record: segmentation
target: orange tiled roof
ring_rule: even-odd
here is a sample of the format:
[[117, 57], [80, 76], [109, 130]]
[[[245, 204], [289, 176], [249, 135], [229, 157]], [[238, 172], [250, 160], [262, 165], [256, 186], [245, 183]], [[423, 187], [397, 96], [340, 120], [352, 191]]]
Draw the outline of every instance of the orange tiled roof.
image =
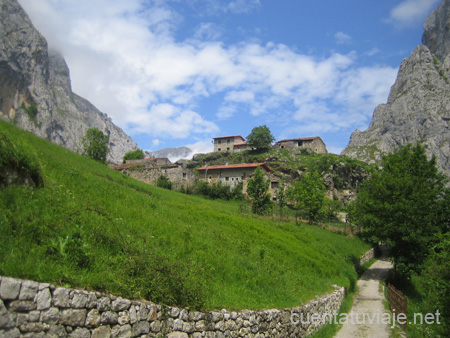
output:
[[226, 165], [210, 166], [198, 168], [197, 170], [202, 171], [207, 169], [208, 170], [212, 170], [229, 169], [248, 168], [255, 168], [261, 166], [265, 168], [266, 170], [270, 172], [272, 170], [264, 163], [249, 163], [247, 164], [238, 164]]
[[240, 135], [236, 135], [232, 136], [228, 136], [216, 137], [212, 139], [222, 139], [231, 138], [235, 138], [239, 137], [240, 138], [244, 141], [246, 140]]
[[295, 139], [286, 139], [275, 142], [278, 143], [293, 141], [304, 141], [313, 140], [321, 137], [316, 136], [314, 137], [297, 138]]
[[247, 145], [247, 142], [243, 142], [239, 143], [235, 143], [234, 146], [240, 146]]

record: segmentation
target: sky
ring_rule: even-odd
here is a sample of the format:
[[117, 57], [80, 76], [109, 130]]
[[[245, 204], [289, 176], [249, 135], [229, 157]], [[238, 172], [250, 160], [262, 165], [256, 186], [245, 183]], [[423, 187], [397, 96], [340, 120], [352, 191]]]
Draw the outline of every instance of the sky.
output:
[[367, 129], [376, 106], [386, 102], [390, 88], [394, 83], [400, 64], [421, 42], [424, 19], [440, 4], [438, 0], [195, 0], [19, 0], [35, 26], [46, 37], [50, 48], [61, 52], [69, 66], [73, 91], [88, 100], [105, 113], [135, 141], [141, 149], [152, 151], [170, 147], [189, 146], [195, 153], [213, 151], [212, 137], [235, 135], [248, 136], [255, 126], [267, 125], [277, 141], [282, 139], [321, 136], [330, 152], [338, 154], [347, 146], [352, 131]]

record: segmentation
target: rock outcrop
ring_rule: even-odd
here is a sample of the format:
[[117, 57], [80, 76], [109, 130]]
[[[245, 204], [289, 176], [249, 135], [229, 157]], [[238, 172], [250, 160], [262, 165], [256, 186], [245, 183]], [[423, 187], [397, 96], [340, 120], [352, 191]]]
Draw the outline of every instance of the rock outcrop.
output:
[[119, 127], [115, 126], [110, 118], [95, 107], [91, 103], [72, 92], [69, 68], [61, 55], [54, 51], [49, 51], [45, 38], [35, 29], [26, 13], [16, 0], [0, 0], [0, 117], [11, 121], [20, 127], [48, 140], [77, 152], [81, 152], [81, 140], [84, 136], [88, 128], [95, 127], [109, 135], [110, 151], [107, 159], [114, 162], [121, 162], [123, 156], [126, 152], [137, 149], [137, 145]]
[[429, 157], [436, 155], [438, 169], [450, 176], [450, 34], [450, 0], [443, 0], [441, 4], [426, 20], [424, 27], [425, 31], [422, 39], [423, 45], [417, 46], [409, 57], [404, 60], [401, 64], [396, 81], [392, 87], [386, 104], [381, 104], [375, 109], [372, 120], [367, 130], [362, 132], [357, 130], [352, 134], [349, 144], [342, 154], [368, 162], [374, 162], [380, 159], [383, 154], [392, 152], [400, 146], [412, 143], [420, 142], [426, 146]]

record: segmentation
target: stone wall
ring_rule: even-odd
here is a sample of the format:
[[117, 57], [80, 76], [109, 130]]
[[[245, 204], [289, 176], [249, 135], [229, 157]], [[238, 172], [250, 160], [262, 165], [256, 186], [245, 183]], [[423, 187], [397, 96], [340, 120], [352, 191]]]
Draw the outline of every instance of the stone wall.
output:
[[345, 295], [345, 288], [336, 287], [332, 293], [319, 297], [299, 307], [287, 309], [229, 311], [225, 310], [205, 312], [192, 311], [180, 308], [163, 306], [144, 301], [132, 301], [110, 295], [80, 290], [57, 287], [50, 284], [4, 277], [0, 277], [0, 336], [5, 338], [26, 337], [58, 337], [91, 338], [147, 337], [191, 338], [254, 337], [304, 337], [314, 332], [323, 325], [322, 321], [308, 323], [308, 314], [319, 316], [334, 314], [340, 307]]
[[175, 165], [170, 166], [160, 167], [135, 167], [123, 169], [119, 170], [123, 173], [131, 177], [151, 185], [156, 185], [158, 178], [162, 175], [168, 178], [174, 184], [176, 189], [180, 188], [182, 186], [191, 186], [194, 184], [195, 176], [192, 170], [187, 170], [181, 166]]
[[376, 249], [372, 248], [363, 254], [355, 264], [355, 268], [361, 267], [364, 264], [375, 258], [375, 250]]

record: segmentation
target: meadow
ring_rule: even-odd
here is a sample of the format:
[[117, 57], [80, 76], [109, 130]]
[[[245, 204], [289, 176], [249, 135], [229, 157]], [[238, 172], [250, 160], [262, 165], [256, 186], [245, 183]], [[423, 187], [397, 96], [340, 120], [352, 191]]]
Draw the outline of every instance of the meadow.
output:
[[17, 166], [21, 170], [33, 170], [39, 173], [38, 187], [33, 189], [15, 185], [0, 188], [0, 275], [17, 277], [61, 285], [105, 292], [134, 299], [146, 299], [163, 304], [200, 309], [249, 309], [280, 308], [297, 306], [319, 295], [333, 290], [333, 283], [353, 290], [357, 277], [353, 265], [356, 259], [368, 249], [369, 245], [356, 238], [351, 238], [325, 230], [313, 225], [294, 223], [240, 212], [240, 202], [211, 200], [198, 196], [192, 196], [148, 185], [133, 179], [102, 164], [36, 137], [0, 120], [0, 164], [3, 168]]

